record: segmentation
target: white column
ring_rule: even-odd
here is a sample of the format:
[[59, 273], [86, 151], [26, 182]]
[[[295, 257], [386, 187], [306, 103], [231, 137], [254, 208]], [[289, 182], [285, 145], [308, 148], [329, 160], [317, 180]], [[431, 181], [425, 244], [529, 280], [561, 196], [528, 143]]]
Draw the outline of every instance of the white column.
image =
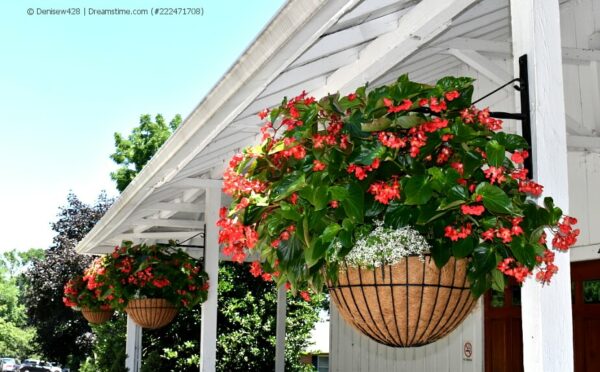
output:
[[285, 349], [286, 327], [287, 294], [285, 286], [281, 286], [278, 288], [277, 301], [277, 308], [276, 331], [276, 344], [275, 367], [275, 372], [284, 372], [285, 368]]
[[211, 187], [206, 189], [205, 202], [206, 239], [205, 254], [205, 270], [209, 277], [209, 288], [207, 301], [202, 304], [201, 336], [200, 353], [201, 361], [200, 372], [215, 372], [216, 360], [217, 313], [217, 298], [218, 276], [219, 255], [218, 232], [216, 224], [219, 214], [219, 209], [221, 205], [221, 193], [220, 188]]
[[[538, 182], [544, 185], [544, 194], [553, 196], [556, 203], [567, 213], [568, 209], [568, 183], [566, 133], [561, 50], [559, 0], [511, 0], [511, 8], [513, 47], [513, 54], [515, 62], [515, 71], [518, 71], [518, 57], [524, 54], [528, 55], [528, 67], [532, 128], [533, 156], [534, 174]], [[569, 254], [556, 253], [556, 263], [560, 269], [550, 285], [543, 287], [533, 279], [529, 279], [525, 284], [522, 291], [522, 318], [525, 371], [564, 372], [573, 371], [573, 344]]]
[[138, 325], [127, 315], [126, 345], [126, 353], [127, 355], [125, 365], [129, 372], [139, 372], [141, 367], [142, 341], [142, 328]]

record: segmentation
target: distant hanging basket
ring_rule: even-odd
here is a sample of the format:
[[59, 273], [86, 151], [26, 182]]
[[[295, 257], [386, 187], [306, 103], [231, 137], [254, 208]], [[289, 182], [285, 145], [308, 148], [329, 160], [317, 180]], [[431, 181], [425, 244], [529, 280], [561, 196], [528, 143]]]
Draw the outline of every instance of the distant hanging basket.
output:
[[142, 299], [133, 299], [129, 301], [125, 310], [135, 323], [143, 328], [152, 329], [156, 329], [161, 328], [169, 324], [177, 314], [177, 308], [167, 300], [158, 298], [146, 298]]
[[81, 309], [82, 314], [87, 321], [92, 324], [101, 324], [107, 322], [112, 316], [114, 310], [93, 310], [86, 308]]
[[426, 345], [444, 337], [460, 325], [475, 306], [476, 300], [472, 293], [466, 276], [468, 261], [464, 259], [455, 260], [453, 256], [442, 269], [438, 269], [431, 257], [427, 255], [422, 263], [418, 257], [411, 256], [394, 265], [383, 266], [372, 270], [348, 267], [340, 271], [337, 285], [329, 284], [330, 294], [342, 317], [357, 330], [379, 343], [394, 347], [409, 347]]

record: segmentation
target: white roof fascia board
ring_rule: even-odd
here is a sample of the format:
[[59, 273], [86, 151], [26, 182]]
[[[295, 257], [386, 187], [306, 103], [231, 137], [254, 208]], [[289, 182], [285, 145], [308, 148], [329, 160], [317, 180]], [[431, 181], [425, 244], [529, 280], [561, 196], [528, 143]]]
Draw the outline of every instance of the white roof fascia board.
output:
[[287, 3], [267, 26], [260, 35], [200, 103], [175, 133], [167, 141], [122, 194], [118, 200], [98, 223], [77, 246], [76, 250], [81, 253], [91, 253], [95, 246], [106, 240], [155, 189], [155, 185], [167, 182], [208, 145], [221, 130], [225, 127], [264, 90], [266, 86], [307, 49], [342, 16], [360, 2], [359, 0], [292, 0]]

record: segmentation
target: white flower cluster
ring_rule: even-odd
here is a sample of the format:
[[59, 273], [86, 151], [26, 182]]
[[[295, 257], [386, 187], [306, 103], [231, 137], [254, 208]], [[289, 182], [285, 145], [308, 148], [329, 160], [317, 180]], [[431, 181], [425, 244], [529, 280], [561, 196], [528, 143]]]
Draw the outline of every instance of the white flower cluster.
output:
[[348, 266], [374, 268], [386, 265], [392, 265], [398, 263], [405, 257], [417, 255], [424, 260], [424, 255], [429, 253], [431, 247], [423, 236], [417, 231], [409, 226], [396, 229], [384, 227], [382, 221], [375, 221], [376, 228], [367, 235], [359, 239], [351, 250], [344, 259]]

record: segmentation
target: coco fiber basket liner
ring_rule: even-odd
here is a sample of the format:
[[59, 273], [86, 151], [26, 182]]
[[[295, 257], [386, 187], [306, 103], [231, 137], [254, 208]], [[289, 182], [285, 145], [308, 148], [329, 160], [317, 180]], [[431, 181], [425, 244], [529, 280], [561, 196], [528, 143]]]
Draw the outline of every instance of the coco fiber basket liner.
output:
[[423, 262], [417, 257], [411, 256], [394, 265], [383, 266], [374, 270], [347, 267], [339, 272], [339, 279], [337, 285], [329, 285], [330, 294], [342, 317], [357, 330], [379, 343], [394, 347], [410, 347], [426, 345], [442, 338], [455, 329], [475, 307], [476, 300], [471, 294], [466, 275], [468, 262], [465, 258], [456, 260], [453, 256], [442, 269], [438, 269], [432, 258], [426, 255]]
[[144, 328], [149, 329], [157, 329], [165, 326], [171, 322], [178, 312], [174, 305], [165, 299], [155, 298], [149, 298], [145, 299], [133, 299], [129, 301], [125, 310], [135, 323]]
[[101, 324], [106, 322], [112, 317], [113, 311], [111, 310], [91, 310], [84, 307], [81, 311], [84, 317], [89, 323], [94, 324]]

